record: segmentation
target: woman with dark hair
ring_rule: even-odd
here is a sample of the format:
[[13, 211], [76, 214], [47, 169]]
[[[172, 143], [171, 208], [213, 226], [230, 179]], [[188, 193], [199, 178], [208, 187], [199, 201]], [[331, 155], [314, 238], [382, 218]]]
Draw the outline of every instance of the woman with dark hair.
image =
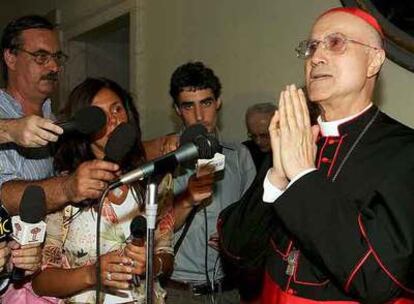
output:
[[[82, 207], [69, 206], [61, 211], [48, 216], [47, 223], [47, 237], [44, 248], [44, 269], [33, 281], [33, 289], [38, 295], [60, 298], [62, 302], [79, 303], [95, 303], [96, 270], [96, 201], [85, 200]], [[145, 275], [145, 249], [134, 245], [126, 240], [130, 234], [130, 223], [134, 217], [143, 212], [142, 186], [138, 183], [132, 186], [122, 186], [111, 191], [104, 201], [101, 228], [101, 281], [103, 285], [103, 303], [145, 303], [145, 291], [144, 284], [132, 285], [132, 275]], [[58, 148], [54, 163], [56, 171], [60, 174], [72, 173], [84, 161], [95, 159], [102, 159], [106, 156], [104, 149], [110, 135], [116, 127], [123, 123], [132, 123], [137, 131], [136, 143], [120, 164], [121, 174], [141, 164], [146, 159], [142, 144], [138, 113], [128, 93], [113, 81], [103, 78], [88, 78], [73, 90], [66, 106], [62, 111], [64, 119], [70, 117], [80, 109], [90, 105], [99, 107], [107, 114], [107, 123], [104, 129], [92, 138], [78, 134], [65, 139]], [[154, 273], [159, 274], [172, 272], [173, 256], [172, 242], [174, 222], [172, 211], [172, 176], [167, 174], [162, 181], [158, 195], [160, 206], [163, 206], [158, 215], [158, 224], [155, 235]], [[156, 281], [155, 288], [155, 303], [164, 303], [165, 292]]]

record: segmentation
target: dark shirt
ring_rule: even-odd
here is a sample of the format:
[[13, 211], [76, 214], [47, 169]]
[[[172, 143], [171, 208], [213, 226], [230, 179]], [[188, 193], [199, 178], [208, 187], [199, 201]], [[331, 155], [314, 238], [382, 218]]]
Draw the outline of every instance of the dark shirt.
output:
[[254, 142], [253, 140], [248, 140], [241, 143], [246, 146], [248, 149], [251, 155], [255, 165], [256, 169], [257, 173], [263, 163], [263, 161], [268, 155], [272, 155], [271, 154], [270, 152], [262, 152], [259, 148]]
[[[284, 290], [298, 297], [320, 301], [327, 300], [384, 303], [397, 298], [414, 294], [414, 220], [414, 131], [389, 117], [373, 106], [358, 117], [339, 126], [340, 137], [319, 137], [316, 164], [317, 170], [305, 175], [294, 183], [273, 203], [262, 203], [264, 177], [271, 162], [266, 161], [253, 184], [238, 204], [234, 204], [221, 213], [219, 223], [220, 239], [225, 252], [229, 258], [246, 267], [251, 267], [265, 264], [268, 277], [277, 290]], [[372, 123], [358, 143], [354, 144], [374, 116]], [[289, 268], [290, 263], [295, 266]]]

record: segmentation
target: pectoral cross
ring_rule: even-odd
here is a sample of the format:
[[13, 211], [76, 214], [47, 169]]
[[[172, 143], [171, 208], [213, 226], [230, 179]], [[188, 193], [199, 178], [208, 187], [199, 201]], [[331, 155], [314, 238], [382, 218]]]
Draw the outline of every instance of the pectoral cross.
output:
[[287, 258], [287, 262], [288, 264], [285, 273], [289, 276], [293, 276], [294, 272], [295, 272], [298, 260], [299, 252], [300, 251], [294, 248], [290, 251], [290, 252]]

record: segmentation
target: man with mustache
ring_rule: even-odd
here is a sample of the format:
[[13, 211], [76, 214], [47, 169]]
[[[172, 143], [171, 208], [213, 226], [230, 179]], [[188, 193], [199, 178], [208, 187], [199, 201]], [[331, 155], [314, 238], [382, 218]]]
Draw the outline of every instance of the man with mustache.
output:
[[239, 263], [249, 267], [265, 264], [267, 272], [265, 276], [262, 297], [262, 303], [360, 303], [414, 303], [413, 254], [414, 246], [414, 131], [381, 112], [373, 103], [373, 93], [377, 78], [385, 59], [382, 29], [373, 16], [357, 8], [335, 8], [321, 15], [313, 26], [309, 39], [299, 44], [297, 51], [299, 57], [305, 59], [305, 75], [307, 91], [310, 101], [318, 104], [321, 110], [317, 126], [311, 126], [304, 93], [294, 85], [289, 85], [280, 95], [278, 112], [274, 115], [269, 128], [272, 144], [273, 162], [269, 164], [270, 170], [264, 170], [240, 203], [222, 213], [220, 225], [225, 252]]
[[[53, 25], [39, 20], [27, 19], [17, 20], [13, 23], [9, 24], [2, 38], [2, 48], [5, 52], [1, 58], [2, 73], [7, 87], [0, 91], [1, 100], [6, 102], [16, 100], [21, 102], [21, 110], [25, 113], [24, 117], [19, 117], [17, 107], [14, 111], [2, 101], [2, 116], [0, 122], [0, 143], [13, 142], [24, 147], [38, 147], [43, 146], [50, 142], [55, 142], [63, 131], [60, 127], [52, 123], [48, 114], [50, 110], [50, 97], [57, 87], [58, 74], [67, 57], [60, 51], [58, 38], [53, 29]], [[42, 105], [44, 113], [38, 105]]]
[[[41, 16], [32, 15], [20, 17], [12, 21], [5, 27], [1, 41], [3, 77], [6, 83], [6, 88], [0, 91], [0, 125], [1, 129], [0, 160], [1, 167], [0, 176], [0, 202], [11, 216], [18, 213], [21, 198], [24, 191], [28, 185], [33, 184], [39, 185], [44, 189], [46, 196], [46, 206], [49, 213], [62, 208], [70, 203], [76, 203], [88, 198], [92, 199], [98, 198], [106, 187], [108, 182], [115, 178], [115, 172], [119, 169], [118, 165], [100, 160], [93, 160], [82, 163], [74, 173], [70, 175], [54, 177], [53, 162], [47, 143], [56, 140], [63, 130], [52, 123], [54, 117], [52, 113], [50, 97], [57, 87], [58, 75], [62, 69], [67, 57], [61, 50], [57, 32], [54, 25]], [[26, 296], [26, 288], [14, 289], [10, 288], [5, 295], [5, 301], [13, 302], [17, 298]], [[35, 271], [40, 265], [39, 260], [29, 256], [25, 257], [30, 267], [35, 262]], [[40, 257], [40, 250], [36, 250], [36, 255]], [[21, 250], [13, 247], [15, 251]], [[28, 253], [33, 255], [33, 250]]]
[[[59, 127], [53, 124], [51, 119], [51, 109], [49, 97], [55, 89], [57, 81], [57, 76], [60, 66], [57, 62], [65, 56], [59, 51], [58, 39], [53, 33], [51, 24], [42, 20], [44, 19], [24, 18], [11, 23], [6, 27], [2, 40], [2, 56], [1, 61], [3, 74], [6, 85], [5, 89], [0, 90], [0, 143], [1, 183], [31, 171], [31, 178], [38, 174], [44, 174], [40, 177], [46, 177], [51, 174], [51, 168], [50, 159], [36, 159], [31, 163], [25, 162], [14, 144], [27, 147], [38, 147], [46, 145], [49, 141], [56, 141], [58, 137], [64, 131]], [[2, 262], [10, 261], [15, 265], [27, 270], [26, 275], [32, 274], [39, 269], [41, 261], [41, 245], [31, 246], [21, 246], [13, 241], [6, 245], [6, 241], [1, 243]], [[7, 287], [6, 280], [2, 286]], [[37, 64], [43, 60], [44, 64]], [[17, 194], [9, 192], [13, 195]]]
[[48, 212], [58, 210], [70, 202], [78, 202], [88, 198], [98, 198], [109, 182], [115, 178], [114, 174], [119, 167], [115, 164], [98, 160], [84, 162], [75, 173], [67, 176], [52, 177], [54, 174], [52, 160], [48, 147], [40, 147], [51, 141], [56, 141], [62, 129], [52, 123], [54, 117], [52, 113], [50, 97], [56, 88], [59, 74], [62, 69], [67, 57], [61, 50], [57, 32], [54, 25], [41, 16], [32, 15], [18, 18], [10, 22], [3, 31], [2, 42], [2, 55], [3, 74], [6, 84], [6, 88], [0, 91], [0, 115], [3, 123], [12, 125], [12, 132], [18, 133], [21, 126], [25, 132], [26, 127], [32, 131], [27, 144], [30, 148], [20, 147], [13, 143], [6, 143], [0, 144], [0, 161], [2, 168], [0, 175], [0, 196], [1, 202], [10, 214], [18, 213], [20, 199], [27, 185], [35, 183], [43, 187], [46, 192], [46, 203]]

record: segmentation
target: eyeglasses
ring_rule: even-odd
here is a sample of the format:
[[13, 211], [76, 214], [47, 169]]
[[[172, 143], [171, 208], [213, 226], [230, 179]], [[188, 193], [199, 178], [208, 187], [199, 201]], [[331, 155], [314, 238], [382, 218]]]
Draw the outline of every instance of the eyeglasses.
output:
[[65, 54], [63, 52], [49, 53], [50, 52], [39, 50], [41, 51], [31, 52], [26, 50], [22, 48], [18, 48], [19, 51], [26, 53], [33, 57], [35, 62], [40, 65], [45, 65], [50, 62], [51, 59], [53, 58], [58, 66], [63, 66], [67, 61], [69, 57]]
[[298, 58], [303, 59], [307, 59], [313, 56], [317, 49], [320, 44], [322, 44], [323, 48], [335, 54], [343, 54], [346, 50], [348, 42], [353, 43], [373, 49], [379, 50], [379, 48], [371, 46], [355, 40], [348, 38], [344, 35], [340, 33], [333, 33], [325, 37], [323, 40], [310, 39], [300, 42], [298, 46], [295, 50]]

